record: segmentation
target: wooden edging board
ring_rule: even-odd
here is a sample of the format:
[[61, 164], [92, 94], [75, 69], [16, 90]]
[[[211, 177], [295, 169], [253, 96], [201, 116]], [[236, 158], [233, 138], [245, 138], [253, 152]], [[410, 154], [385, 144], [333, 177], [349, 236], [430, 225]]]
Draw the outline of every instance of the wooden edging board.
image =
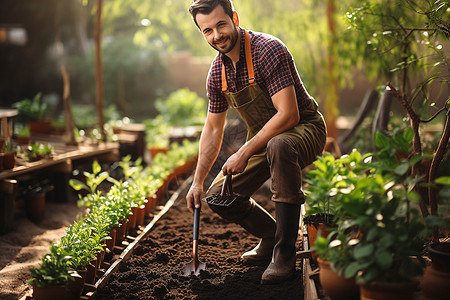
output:
[[[313, 271], [311, 267], [310, 261], [310, 257], [303, 257], [303, 280], [304, 296], [304, 300], [316, 300], [321, 299], [318, 297], [317, 288], [314, 279], [310, 278], [310, 275]], [[303, 220], [305, 213], [305, 205], [301, 205], [301, 220], [300, 227], [302, 231], [302, 236], [301, 234], [303, 245], [303, 251], [310, 251], [309, 247], [307, 227], [303, 222]]]

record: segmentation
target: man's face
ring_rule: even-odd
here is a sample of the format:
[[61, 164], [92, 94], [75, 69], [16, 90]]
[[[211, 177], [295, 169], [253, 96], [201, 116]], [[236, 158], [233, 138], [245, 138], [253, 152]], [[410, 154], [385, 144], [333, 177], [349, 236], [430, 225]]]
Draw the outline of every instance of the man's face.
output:
[[237, 27], [229, 15], [226, 14], [222, 6], [219, 5], [207, 15], [198, 13], [196, 16], [196, 20], [201, 32], [208, 43], [215, 49], [220, 52], [225, 54], [230, 52], [235, 46], [239, 36]]

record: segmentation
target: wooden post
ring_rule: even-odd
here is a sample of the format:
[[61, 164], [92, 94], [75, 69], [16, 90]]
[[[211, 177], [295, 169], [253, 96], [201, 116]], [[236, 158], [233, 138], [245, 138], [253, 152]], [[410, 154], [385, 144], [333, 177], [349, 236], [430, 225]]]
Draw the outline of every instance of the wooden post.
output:
[[102, 22], [101, 18], [102, 14], [102, 0], [97, 0], [97, 4], [96, 25], [94, 34], [95, 40], [95, 72], [96, 94], [96, 113], [98, 121], [98, 125], [102, 136], [102, 140], [105, 141], [104, 123], [103, 108], [104, 108], [102, 70], [101, 40]]
[[0, 181], [0, 233], [5, 233], [12, 230], [14, 226], [14, 204], [15, 194], [17, 187], [17, 181], [12, 179], [5, 179]]
[[328, 136], [336, 139], [338, 135], [336, 124], [336, 118], [338, 114], [338, 81], [334, 72], [334, 65], [335, 61], [334, 48], [336, 47], [334, 39], [335, 39], [335, 11], [336, 9], [335, 0], [327, 0], [327, 15], [329, 31], [330, 33], [328, 42], [327, 67], [327, 93], [325, 103], [325, 112], [324, 116], [326, 120], [327, 126]]

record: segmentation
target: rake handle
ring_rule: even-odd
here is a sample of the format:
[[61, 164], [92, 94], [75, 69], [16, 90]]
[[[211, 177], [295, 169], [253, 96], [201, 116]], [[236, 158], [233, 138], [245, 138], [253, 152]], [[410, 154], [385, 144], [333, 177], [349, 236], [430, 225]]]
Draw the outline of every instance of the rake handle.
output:
[[225, 196], [226, 194], [226, 190], [228, 190], [230, 196], [231, 195], [233, 194], [232, 189], [232, 182], [231, 184], [232, 175], [227, 175], [225, 178], [223, 185], [222, 184], [221, 196]]

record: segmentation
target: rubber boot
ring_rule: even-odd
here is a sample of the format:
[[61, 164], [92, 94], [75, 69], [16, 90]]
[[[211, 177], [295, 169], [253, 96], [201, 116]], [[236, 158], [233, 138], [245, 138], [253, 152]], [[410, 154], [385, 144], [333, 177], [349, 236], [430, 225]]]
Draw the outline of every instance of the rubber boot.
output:
[[275, 237], [276, 244], [274, 248], [272, 259], [262, 276], [261, 280], [261, 284], [274, 284], [289, 280], [293, 278], [295, 274], [296, 260], [296, 251], [295, 244], [297, 239], [299, 228], [300, 208], [300, 204], [291, 204], [276, 202], [276, 221], [277, 227]]
[[257, 246], [251, 250], [242, 254], [241, 259], [245, 262], [250, 262], [267, 261], [271, 259], [272, 254], [275, 243], [276, 222], [274, 218], [262, 207], [252, 199], [251, 200], [255, 204], [249, 214], [242, 220], [238, 224], [240, 225], [250, 233], [261, 239]]

